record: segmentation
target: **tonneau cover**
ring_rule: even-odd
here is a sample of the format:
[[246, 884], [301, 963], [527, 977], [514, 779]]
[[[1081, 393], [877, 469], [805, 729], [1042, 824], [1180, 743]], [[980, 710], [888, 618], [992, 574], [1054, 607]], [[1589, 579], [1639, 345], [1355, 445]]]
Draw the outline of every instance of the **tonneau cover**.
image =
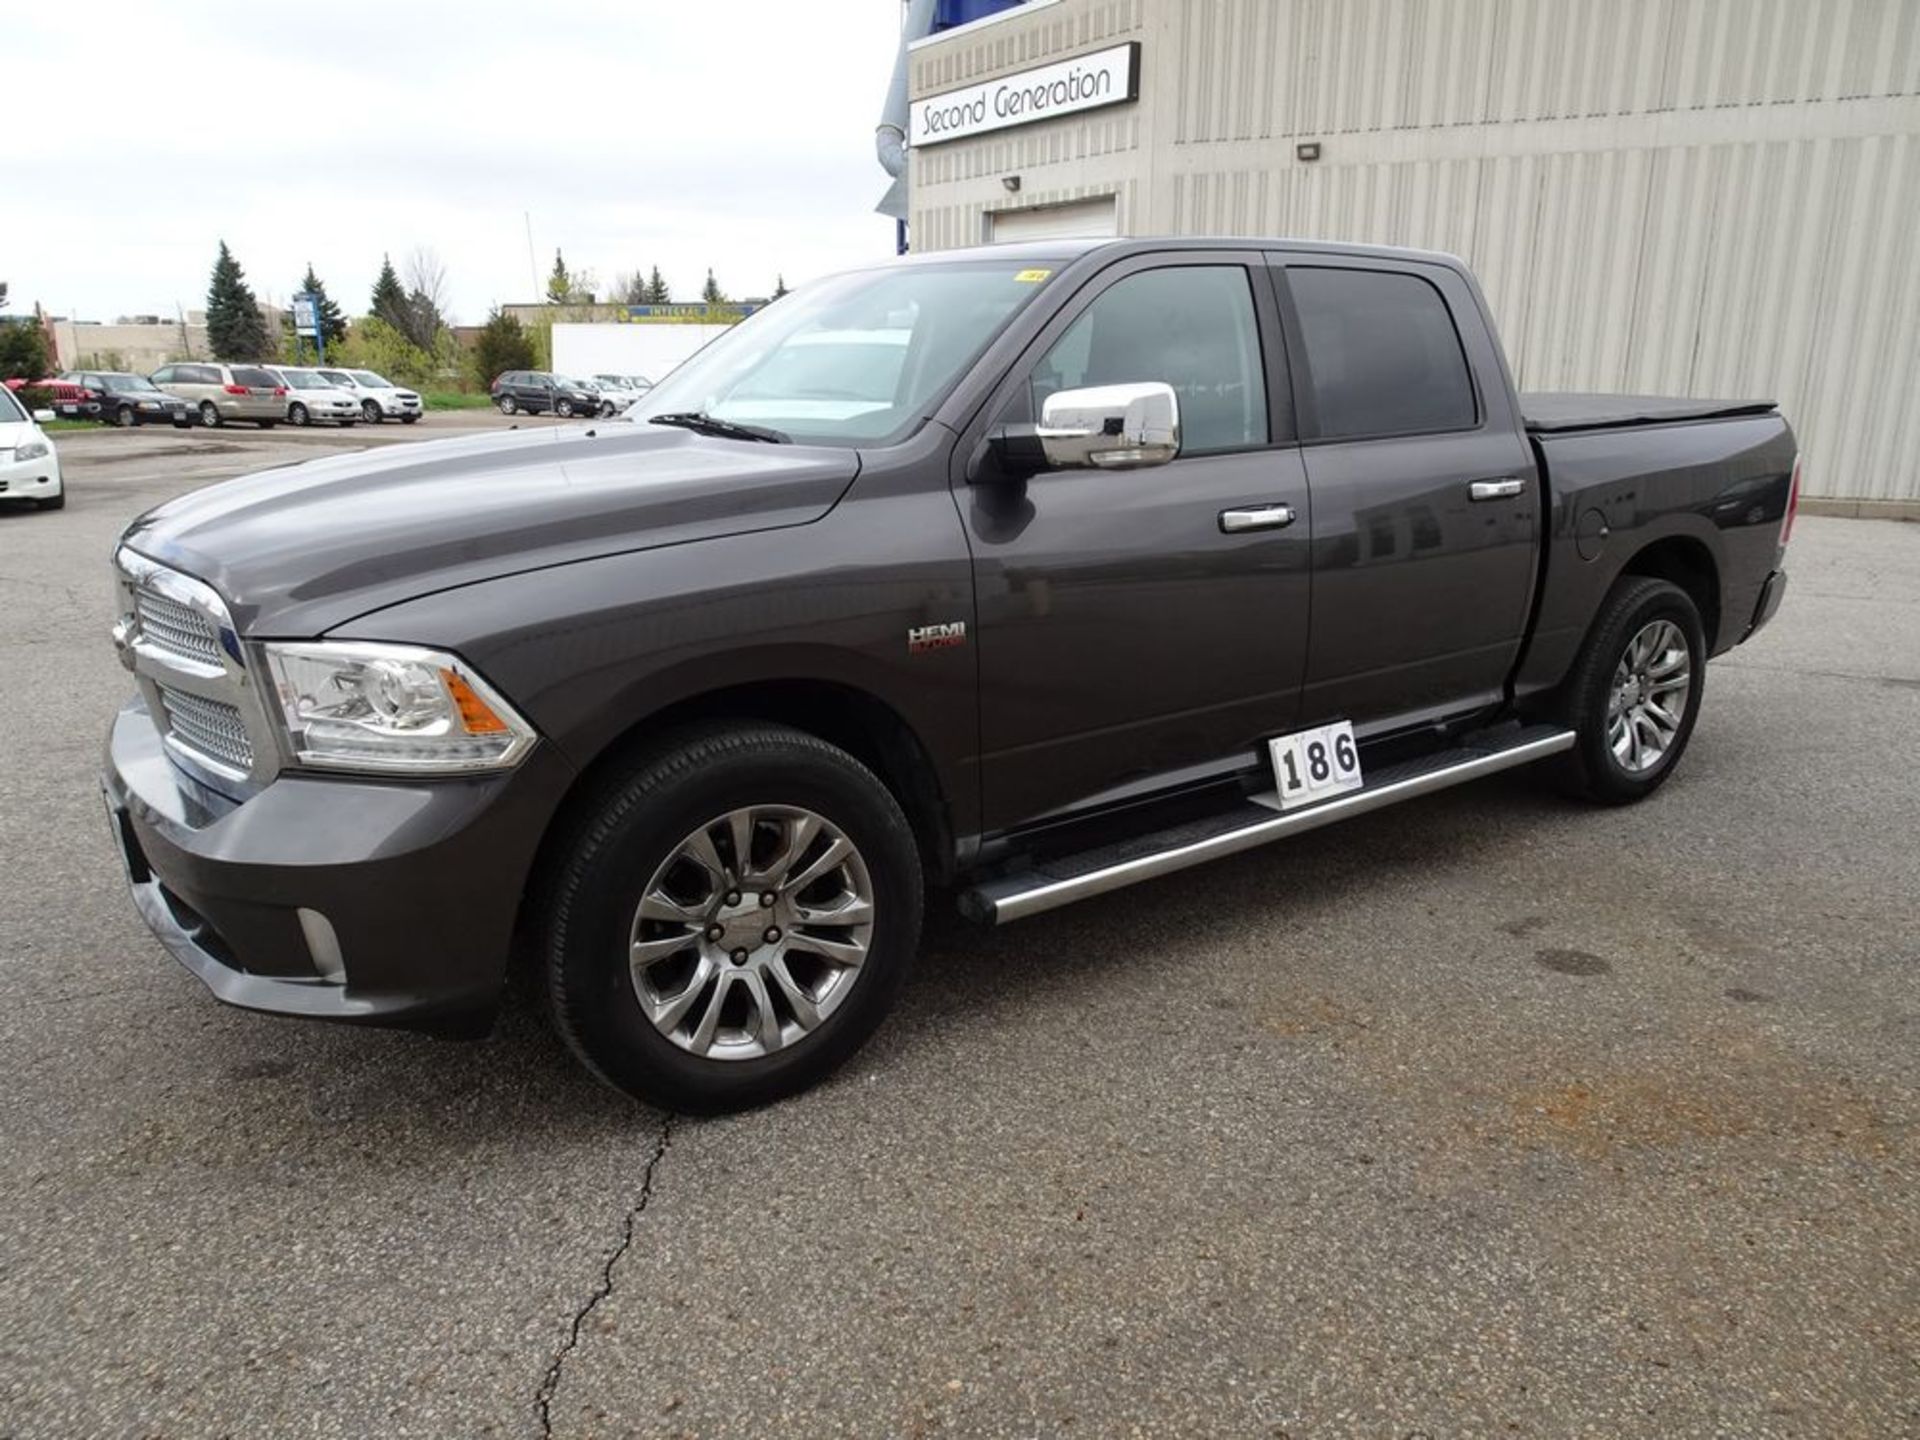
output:
[[1777, 407], [1773, 400], [1711, 400], [1616, 394], [1563, 392], [1526, 392], [1518, 396], [1525, 427], [1532, 432], [1543, 433], [1664, 423], [1769, 413]]

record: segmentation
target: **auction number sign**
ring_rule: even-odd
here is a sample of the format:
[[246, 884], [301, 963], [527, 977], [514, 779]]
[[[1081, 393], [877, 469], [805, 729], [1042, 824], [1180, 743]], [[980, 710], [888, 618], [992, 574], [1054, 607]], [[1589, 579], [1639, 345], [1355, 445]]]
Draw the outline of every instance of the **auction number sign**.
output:
[[910, 108], [909, 144], [926, 146], [1138, 99], [1141, 44], [1129, 43], [917, 100]]

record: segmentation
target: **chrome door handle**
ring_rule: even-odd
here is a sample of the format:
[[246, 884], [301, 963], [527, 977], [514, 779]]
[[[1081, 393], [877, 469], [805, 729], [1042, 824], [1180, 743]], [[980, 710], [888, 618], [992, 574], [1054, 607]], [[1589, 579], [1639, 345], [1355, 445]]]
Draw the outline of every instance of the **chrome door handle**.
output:
[[1220, 531], [1231, 534], [1256, 530], [1285, 528], [1293, 523], [1295, 516], [1293, 508], [1286, 504], [1265, 505], [1227, 509], [1220, 512], [1218, 520]]
[[1470, 499], [1475, 502], [1520, 496], [1526, 489], [1525, 479], [1518, 477], [1503, 477], [1495, 479], [1473, 481], [1470, 485]]

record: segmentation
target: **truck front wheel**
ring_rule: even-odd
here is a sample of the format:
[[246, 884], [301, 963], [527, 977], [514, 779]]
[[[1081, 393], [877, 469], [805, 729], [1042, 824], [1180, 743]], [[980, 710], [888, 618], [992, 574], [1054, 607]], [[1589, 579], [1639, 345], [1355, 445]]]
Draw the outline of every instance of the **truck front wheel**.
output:
[[1702, 697], [1707, 649], [1699, 611], [1687, 592], [1670, 582], [1646, 576], [1624, 575], [1609, 592], [1561, 696], [1561, 718], [1578, 736], [1563, 768], [1562, 777], [1569, 791], [1601, 803], [1624, 804], [1644, 798], [1664, 783], [1683, 754], [1694, 727]]
[[879, 1025], [904, 984], [918, 943], [923, 897], [918, 851], [907, 821], [887, 788], [852, 756], [804, 732], [770, 724], [739, 724], [688, 734], [604, 782], [581, 808], [555, 864], [546, 902], [546, 989], [557, 1029], [587, 1066], [619, 1090], [671, 1110], [713, 1114], [767, 1103], [816, 1083], [852, 1054]]

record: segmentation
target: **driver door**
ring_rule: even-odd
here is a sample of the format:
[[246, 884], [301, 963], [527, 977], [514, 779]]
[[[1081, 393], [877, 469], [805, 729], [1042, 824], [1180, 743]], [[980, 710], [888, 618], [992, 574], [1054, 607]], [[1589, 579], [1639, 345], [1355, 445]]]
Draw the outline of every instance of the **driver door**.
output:
[[983, 815], [988, 832], [1070, 815], [1257, 763], [1263, 737], [1288, 729], [1298, 710], [1306, 660], [1310, 530], [1304, 469], [1294, 440], [1275, 306], [1255, 256], [1223, 251], [1134, 258], [1101, 273], [1044, 329], [985, 412], [1004, 424], [1031, 421], [1053, 391], [1130, 382], [1166, 382], [1181, 406], [1182, 449], [1172, 462], [1142, 469], [1050, 469], [1022, 480], [969, 486], [959, 497], [970, 531], [975, 577], [981, 714]]

